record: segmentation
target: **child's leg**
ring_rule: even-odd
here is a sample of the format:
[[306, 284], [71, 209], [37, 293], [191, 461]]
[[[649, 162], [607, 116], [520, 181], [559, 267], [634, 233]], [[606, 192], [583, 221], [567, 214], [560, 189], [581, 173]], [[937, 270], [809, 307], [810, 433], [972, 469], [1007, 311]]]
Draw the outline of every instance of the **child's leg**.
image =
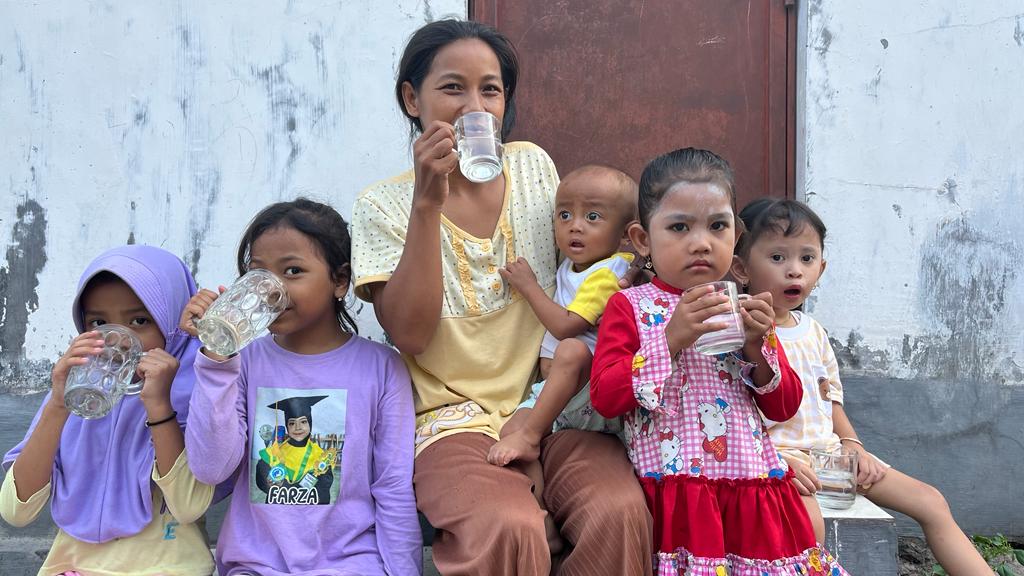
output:
[[946, 572], [952, 576], [991, 574], [991, 570], [966, 536], [954, 521], [947, 503], [941, 493], [933, 487], [891, 468], [883, 478], [871, 486], [864, 494], [868, 499], [880, 506], [906, 514], [918, 522], [922, 528], [928, 543], [937, 560]]
[[538, 459], [540, 441], [551, 432], [553, 423], [568, 403], [589, 379], [592, 356], [588, 347], [585, 343], [575, 338], [570, 338], [561, 341], [556, 348], [547, 379], [533, 409], [529, 411], [529, 416], [521, 427], [507, 435], [503, 427], [500, 441], [492, 447], [488, 458], [491, 463], [503, 466], [514, 461], [530, 461]]
[[801, 495], [801, 498], [810, 518], [813, 528], [815, 539], [818, 543], [824, 543], [825, 535], [825, 527], [823, 515], [819, 504], [813, 495], [809, 496]]
[[[551, 515], [547, 510], [542, 496], [544, 489], [544, 479], [542, 467], [539, 460], [516, 462], [515, 467], [523, 472], [533, 483], [533, 494], [540, 508], [545, 511], [544, 527], [549, 548], [553, 556], [560, 554], [563, 548], [563, 543], [556, 525]], [[523, 426], [529, 418], [533, 409], [525, 408], [520, 408], [503, 426], [500, 434], [503, 439], [507, 436], [513, 434]], [[491, 458], [494, 453], [495, 444], [489, 451], [488, 460], [494, 463]]]

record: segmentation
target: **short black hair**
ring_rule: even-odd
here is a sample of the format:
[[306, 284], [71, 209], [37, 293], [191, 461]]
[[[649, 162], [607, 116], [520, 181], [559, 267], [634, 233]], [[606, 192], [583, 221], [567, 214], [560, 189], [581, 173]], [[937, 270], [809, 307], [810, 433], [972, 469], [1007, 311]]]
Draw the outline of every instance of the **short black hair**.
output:
[[410, 115], [406, 108], [401, 87], [408, 81], [417, 93], [430, 70], [436, 54], [447, 45], [462, 39], [480, 39], [494, 51], [500, 65], [505, 98], [505, 109], [502, 128], [502, 140], [506, 142], [515, 122], [515, 94], [519, 71], [518, 56], [510, 40], [491, 26], [477, 22], [452, 19], [444, 19], [426, 24], [414, 33], [405, 47], [399, 66], [396, 81], [395, 92], [400, 108], [409, 121], [412, 136], [422, 131], [422, 125], [419, 119]]
[[[351, 239], [348, 224], [336, 210], [324, 204], [300, 197], [292, 201], [275, 203], [261, 210], [253, 219], [243, 234], [238, 247], [237, 264], [239, 275], [245, 274], [249, 269], [252, 247], [255, 241], [266, 232], [284, 227], [293, 229], [307, 237], [318, 250], [326, 263], [333, 281], [337, 282], [343, 280], [351, 284], [352, 271], [351, 262]], [[343, 329], [352, 333], [358, 333], [357, 325], [347, 308], [344, 298], [335, 301], [335, 312]]]
[[725, 188], [730, 197], [730, 203], [735, 213], [735, 192], [734, 175], [731, 167], [725, 159], [711, 151], [689, 147], [672, 151], [657, 157], [648, 163], [643, 172], [640, 180], [638, 206], [641, 225], [647, 230], [651, 216], [668, 190], [680, 182], [698, 183], [715, 183]]
[[746, 260], [754, 243], [768, 232], [775, 232], [787, 237], [800, 234], [808, 225], [818, 233], [823, 251], [826, 234], [826, 228], [822, 220], [809, 206], [797, 200], [770, 198], [760, 198], [747, 205], [739, 214], [739, 218], [743, 221], [746, 231], [741, 237], [736, 246], [735, 253]]

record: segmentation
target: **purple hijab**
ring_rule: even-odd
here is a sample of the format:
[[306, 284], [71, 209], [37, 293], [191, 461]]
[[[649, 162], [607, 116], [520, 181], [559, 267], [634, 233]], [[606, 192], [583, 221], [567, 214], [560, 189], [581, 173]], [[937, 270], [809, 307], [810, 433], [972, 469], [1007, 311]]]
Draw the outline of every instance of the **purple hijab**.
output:
[[[125, 396], [106, 417], [89, 421], [71, 414], [63, 430], [51, 477], [51, 514], [57, 525], [74, 538], [88, 543], [100, 543], [137, 534], [153, 520], [151, 476], [155, 455], [149, 432], [145, 425], [146, 413], [139, 396]], [[80, 300], [84, 287], [96, 274], [106, 271], [118, 276], [134, 291], [157, 323], [165, 339], [165, 350], [181, 362], [169, 394], [180, 427], [184, 428], [195, 377], [193, 362], [201, 343], [178, 328], [179, 315], [197, 288], [189, 270], [179, 258], [164, 250], [150, 246], [130, 245], [106, 251], [91, 263], [81, 277], [72, 310], [75, 324], [80, 333], [85, 329]], [[22, 449], [40, 417], [42, 407], [32, 421], [25, 439], [4, 456], [3, 466], [8, 469]]]

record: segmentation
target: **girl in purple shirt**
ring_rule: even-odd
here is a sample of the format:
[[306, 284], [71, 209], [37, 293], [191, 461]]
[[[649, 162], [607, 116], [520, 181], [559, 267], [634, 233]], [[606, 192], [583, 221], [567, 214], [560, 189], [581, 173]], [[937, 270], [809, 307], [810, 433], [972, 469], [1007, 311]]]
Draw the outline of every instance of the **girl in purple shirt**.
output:
[[[422, 544], [412, 487], [414, 413], [409, 375], [397, 352], [359, 337], [344, 302], [350, 279], [350, 241], [345, 220], [330, 207], [304, 199], [268, 206], [256, 216], [244, 234], [238, 252], [239, 274], [255, 268], [268, 269], [284, 281], [289, 297], [289, 307], [270, 325], [270, 333], [231, 357], [221, 357], [203, 348], [195, 363], [197, 382], [191, 401], [192, 417], [185, 441], [193, 472], [202, 481], [217, 483], [237, 474], [233, 497], [217, 544], [216, 557], [219, 575], [258, 574], [262, 576], [301, 574], [332, 576], [421, 574]], [[193, 297], [182, 315], [181, 326], [193, 331], [192, 318], [201, 317], [218, 295], [207, 289]]]

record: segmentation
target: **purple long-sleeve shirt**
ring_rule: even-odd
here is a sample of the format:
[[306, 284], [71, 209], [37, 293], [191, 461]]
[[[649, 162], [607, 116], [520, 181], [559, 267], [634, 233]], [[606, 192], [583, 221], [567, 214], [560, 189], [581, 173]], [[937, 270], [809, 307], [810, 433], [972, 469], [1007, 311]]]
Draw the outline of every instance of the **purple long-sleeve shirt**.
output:
[[422, 544], [412, 485], [414, 438], [414, 409], [408, 372], [397, 353], [390, 349], [355, 336], [339, 348], [319, 355], [301, 355], [282, 349], [269, 335], [249, 345], [241, 354], [220, 364], [200, 354], [195, 363], [197, 380], [191, 400], [191, 411], [185, 440], [190, 464], [197, 479], [214, 485], [238, 473], [231, 504], [219, 536], [216, 553], [219, 574], [226, 575], [250, 571], [264, 576], [293, 575], [379, 575], [402, 576], [422, 573]]

